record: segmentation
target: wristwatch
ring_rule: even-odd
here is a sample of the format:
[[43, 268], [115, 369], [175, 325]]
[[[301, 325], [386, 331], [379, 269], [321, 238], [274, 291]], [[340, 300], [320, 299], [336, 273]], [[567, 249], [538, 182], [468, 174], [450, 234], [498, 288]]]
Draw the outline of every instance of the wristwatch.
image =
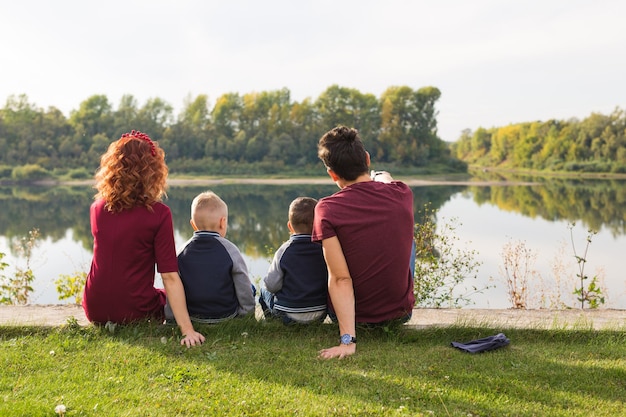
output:
[[341, 344], [348, 345], [352, 343], [356, 343], [356, 337], [353, 336], [349, 334], [345, 334], [341, 336], [340, 341]]

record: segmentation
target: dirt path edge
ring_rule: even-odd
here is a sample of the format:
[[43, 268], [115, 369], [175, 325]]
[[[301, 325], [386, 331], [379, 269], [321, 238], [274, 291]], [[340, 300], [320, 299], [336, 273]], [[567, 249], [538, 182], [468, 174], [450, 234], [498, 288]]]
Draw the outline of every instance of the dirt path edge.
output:
[[[442, 327], [454, 325], [477, 326], [499, 328], [579, 329], [609, 329], [626, 331], [626, 310], [605, 309], [591, 310], [558, 310], [468, 309], [429, 309], [415, 308], [412, 318], [407, 325], [417, 328], [422, 328], [436, 326]], [[68, 323], [68, 320], [75, 320], [79, 324], [85, 326], [90, 325], [81, 306], [75, 305], [26, 305], [22, 306], [0, 306], [0, 326], [60, 326]], [[257, 310], [258, 319], [262, 316]]]

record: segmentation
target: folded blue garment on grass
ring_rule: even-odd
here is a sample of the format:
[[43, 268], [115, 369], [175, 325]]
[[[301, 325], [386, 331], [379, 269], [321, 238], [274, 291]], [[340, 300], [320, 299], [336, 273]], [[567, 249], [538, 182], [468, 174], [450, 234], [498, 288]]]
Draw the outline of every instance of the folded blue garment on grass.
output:
[[488, 351], [492, 350], [509, 345], [510, 341], [503, 333], [499, 333], [499, 334], [471, 341], [464, 343], [455, 342], [451, 342], [452, 346], [470, 353], [476, 353]]

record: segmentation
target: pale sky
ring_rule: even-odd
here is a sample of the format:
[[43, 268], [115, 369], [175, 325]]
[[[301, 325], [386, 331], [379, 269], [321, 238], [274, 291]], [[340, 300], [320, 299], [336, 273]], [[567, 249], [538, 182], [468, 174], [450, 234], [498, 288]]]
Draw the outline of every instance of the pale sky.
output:
[[186, 98], [207, 94], [211, 108], [220, 95], [229, 92], [246, 93], [289, 88], [292, 101], [314, 100], [333, 83], [378, 96], [389, 86], [406, 85], [414, 89], [433, 85], [443, 92], [437, 105], [439, 137], [450, 142], [457, 139], [463, 129], [486, 128], [536, 120], [584, 118], [595, 112], [609, 114], [617, 107], [626, 109], [626, 0], [427, 0], [221, 0], [104, 0], [0, 0], [0, 103], [2, 108], [9, 95], [27, 94], [30, 102], [42, 108], [54, 105], [67, 115], [93, 94], [105, 94], [116, 109], [123, 94], [132, 94], [142, 106], [148, 98], [160, 97], [173, 106], [178, 114]]

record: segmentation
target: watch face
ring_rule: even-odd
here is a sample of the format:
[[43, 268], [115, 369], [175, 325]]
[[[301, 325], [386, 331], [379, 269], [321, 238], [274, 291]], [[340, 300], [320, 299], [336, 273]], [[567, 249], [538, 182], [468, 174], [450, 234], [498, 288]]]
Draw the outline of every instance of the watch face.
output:
[[352, 341], [352, 336], [349, 334], [345, 334], [341, 336], [341, 343], [346, 345], [351, 343]]

